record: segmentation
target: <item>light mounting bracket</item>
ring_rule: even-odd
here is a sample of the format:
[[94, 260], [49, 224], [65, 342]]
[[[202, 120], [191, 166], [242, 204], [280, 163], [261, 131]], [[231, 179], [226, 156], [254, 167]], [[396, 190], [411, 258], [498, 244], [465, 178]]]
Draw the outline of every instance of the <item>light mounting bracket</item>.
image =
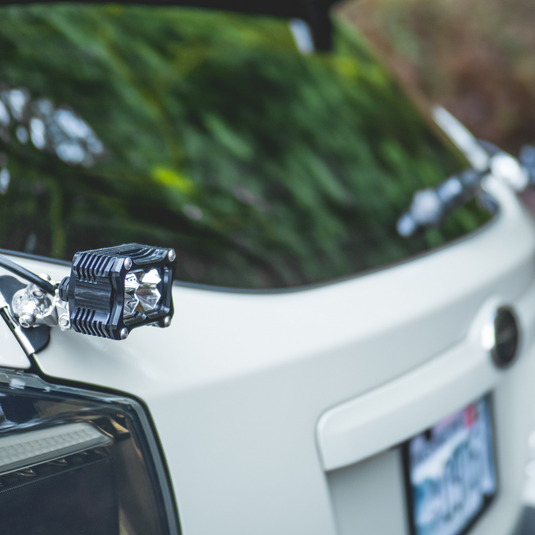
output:
[[170, 326], [174, 311], [172, 296], [172, 287], [177, 255], [173, 249], [134, 244], [128, 244], [114, 247], [78, 252], [74, 256], [69, 277], [65, 277], [60, 283], [53, 283], [47, 275], [38, 276], [4, 258], [0, 265], [31, 281], [25, 286], [21, 284], [12, 296], [10, 306], [10, 317], [27, 332], [38, 328], [59, 326], [63, 330], [71, 329], [80, 333], [116, 340], [125, 340], [133, 329], [147, 325], [166, 327]]

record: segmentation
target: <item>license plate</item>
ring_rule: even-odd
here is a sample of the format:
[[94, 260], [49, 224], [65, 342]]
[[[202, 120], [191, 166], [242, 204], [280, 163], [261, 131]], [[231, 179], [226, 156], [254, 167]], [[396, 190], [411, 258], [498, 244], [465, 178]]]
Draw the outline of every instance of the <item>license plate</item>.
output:
[[460, 535], [466, 533], [489, 505], [496, 494], [497, 486], [490, 396], [486, 396], [406, 442], [403, 446], [411, 535]]

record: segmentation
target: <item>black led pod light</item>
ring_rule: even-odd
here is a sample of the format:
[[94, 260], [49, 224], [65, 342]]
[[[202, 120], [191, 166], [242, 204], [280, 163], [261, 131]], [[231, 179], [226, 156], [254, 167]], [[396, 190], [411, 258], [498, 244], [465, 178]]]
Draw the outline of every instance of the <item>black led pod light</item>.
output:
[[60, 284], [58, 293], [61, 300], [68, 302], [70, 327], [77, 332], [117, 340], [125, 340], [132, 329], [147, 325], [166, 327], [170, 325], [173, 314], [172, 285], [176, 259], [175, 251], [171, 249], [153, 247], [136, 244], [129, 244], [119, 246], [75, 253], [73, 260], [70, 277], [65, 278]]

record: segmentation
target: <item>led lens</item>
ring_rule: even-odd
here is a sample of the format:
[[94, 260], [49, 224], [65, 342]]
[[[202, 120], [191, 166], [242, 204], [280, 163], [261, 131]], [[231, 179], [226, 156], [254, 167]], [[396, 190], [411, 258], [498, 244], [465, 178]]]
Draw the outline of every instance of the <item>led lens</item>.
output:
[[123, 314], [125, 318], [131, 318], [137, 313], [147, 314], [157, 309], [161, 299], [161, 294], [158, 288], [162, 281], [159, 270], [153, 268], [147, 272], [140, 270], [133, 271], [127, 274], [125, 278], [125, 295], [124, 310]]
[[77, 332], [119, 340], [126, 339], [132, 329], [146, 325], [169, 327], [173, 314], [172, 289], [173, 278], [176, 261], [176, 254], [172, 249], [160, 248], [136, 244], [129, 244], [110, 248], [79, 252], [74, 255], [70, 276], [62, 281], [59, 288], [60, 299], [69, 303], [69, 318], [71, 327]]

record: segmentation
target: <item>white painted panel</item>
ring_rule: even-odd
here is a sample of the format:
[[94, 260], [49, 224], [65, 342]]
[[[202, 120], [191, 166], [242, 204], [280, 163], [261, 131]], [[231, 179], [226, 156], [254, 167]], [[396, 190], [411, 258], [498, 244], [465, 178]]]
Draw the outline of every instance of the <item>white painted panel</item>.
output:
[[329, 411], [323, 415], [318, 424], [318, 444], [325, 470], [331, 470], [357, 462], [402, 442], [431, 426], [472, 402], [493, 388], [499, 381], [500, 373], [492, 363], [488, 353], [476, 344], [462, 344], [438, 358], [401, 378], [343, 405]]
[[488, 351], [482, 347], [482, 335], [484, 327], [492, 320], [492, 314], [499, 305], [505, 304], [502, 299], [496, 297], [488, 300], [476, 316], [466, 340], [419, 368], [383, 386], [328, 411], [320, 418], [317, 430], [318, 445], [325, 470], [331, 470], [355, 463], [407, 440], [474, 401], [495, 387], [503, 374], [493, 364]]
[[374, 456], [360, 463], [338, 470], [332, 471], [327, 475], [335, 513], [339, 535], [408, 535], [408, 527], [404, 480], [401, 453], [398, 448]]
[[[457, 377], [473, 400], [484, 385], [469, 380], [479, 368], [490, 385], [494, 371], [480, 366], [481, 353], [470, 352], [466, 364], [454, 350], [471, 343], [471, 329], [480, 309], [494, 295], [518, 309], [527, 339], [534, 329], [533, 318], [535, 258], [535, 225], [505, 185], [490, 181], [487, 187], [500, 201], [501, 213], [497, 220], [479, 233], [427, 256], [375, 273], [315, 289], [268, 295], [209, 291], [176, 286], [174, 292], [176, 314], [171, 328], [164, 330], [149, 328], [135, 330], [126, 342], [116, 342], [55, 330], [49, 345], [36, 359], [45, 374], [132, 393], [145, 402], [151, 413], [169, 467], [184, 535], [212, 535], [223, 530], [234, 535], [334, 535], [337, 531], [330, 491], [317, 445], [316, 431], [319, 418], [332, 408], [362, 397], [442, 360], [457, 363], [467, 376]], [[486, 535], [506, 533], [517, 515], [521, 485], [526, 414], [523, 409], [533, 392], [530, 362], [534, 356], [525, 351], [517, 364], [501, 375], [495, 388], [502, 489], [496, 503], [479, 526], [486, 526]], [[23, 264], [38, 272], [50, 272], [57, 280], [68, 274], [68, 269], [29, 261]], [[422, 421], [444, 410], [421, 408]]]

